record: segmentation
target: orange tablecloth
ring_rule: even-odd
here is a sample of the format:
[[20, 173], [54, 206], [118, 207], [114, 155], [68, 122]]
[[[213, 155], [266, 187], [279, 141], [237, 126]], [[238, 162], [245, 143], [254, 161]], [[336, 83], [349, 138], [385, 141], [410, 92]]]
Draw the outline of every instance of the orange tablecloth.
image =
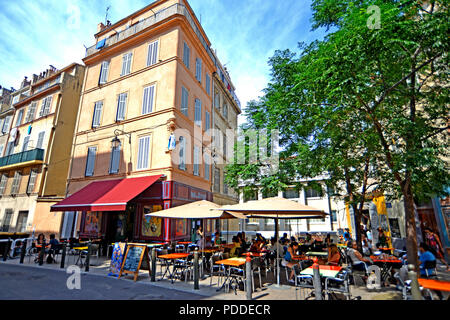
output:
[[377, 256], [372, 256], [369, 258], [371, 258], [373, 262], [391, 263], [401, 263], [403, 262], [399, 259], [378, 259]]
[[246, 259], [244, 258], [231, 258], [227, 259], [221, 260], [215, 262], [215, 264], [226, 265], [237, 267], [244, 265], [246, 263]]
[[174, 253], [170, 254], [158, 256], [158, 258], [170, 260], [173, 259], [182, 259], [187, 257], [191, 254], [189, 253]]
[[421, 286], [428, 289], [432, 290], [445, 291], [450, 292], [450, 282], [448, 281], [437, 280], [429, 279], [423, 279], [419, 278], [418, 281]]
[[245, 252], [247, 253], [243, 253], [242, 256], [245, 256], [250, 255], [252, 257], [261, 257], [265, 255], [267, 253], [263, 252]]

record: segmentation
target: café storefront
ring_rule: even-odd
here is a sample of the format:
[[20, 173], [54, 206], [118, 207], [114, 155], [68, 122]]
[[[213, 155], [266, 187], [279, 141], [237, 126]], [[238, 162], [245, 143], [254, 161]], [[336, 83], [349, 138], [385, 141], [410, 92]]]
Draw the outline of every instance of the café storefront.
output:
[[[165, 181], [164, 175], [93, 182], [67, 198], [51, 207], [51, 211], [75, 211], [80, 220], [77, 236], [81, 239], [100, 239], [107, 242], [124, 241], [167, 242], [181, 240], [191, 240], [196, 223], [186, 219], [180, 219], [176, 220], [145, 216], [146, 214], [200, 200], [212, 200], [212, 193], [174, 181]], [[208, 221], [204, 226], [207, 235], [213, 233], [214, 222]]]

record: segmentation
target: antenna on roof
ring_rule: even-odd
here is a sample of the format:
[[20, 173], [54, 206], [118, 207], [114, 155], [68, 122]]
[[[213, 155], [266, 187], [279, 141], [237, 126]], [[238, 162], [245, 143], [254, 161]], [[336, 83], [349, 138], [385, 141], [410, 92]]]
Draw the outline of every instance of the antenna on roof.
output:
[[106, 10], [105, 19], [105, 26], [107, 26], [109, 21], [108, 20], [108, 14], [109, 10], [111, 7], [112, 6], [108, 6]]

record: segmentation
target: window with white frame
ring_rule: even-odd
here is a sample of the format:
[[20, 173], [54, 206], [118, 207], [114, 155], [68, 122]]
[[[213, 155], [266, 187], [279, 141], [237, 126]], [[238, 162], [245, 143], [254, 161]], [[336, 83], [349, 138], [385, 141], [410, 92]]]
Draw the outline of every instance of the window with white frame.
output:
[[0, 231], [4, 232], [8, 232], [11, 224], [13, 213], [14, 212], [13, 209], [6, 209], [5, 212], [2, 223], [2, 227], [1, 227]]
[[93, 176], [94, 172], [96, 156], [97, 147], [89, 147], [88, 150], [86, 165], [85, 176], [90, 177], [88, 176]]
[[24, 152], [28, 150], [28, 146], [30, 138], [30, 136], [25, 136], [24, 139], [22, 147], [22, 152]]
[[138, 153], [137, 161], [138, 160], [137, 166], [137, 170], [141, 170], [148, 169], [149, 167], [150, 146], [150, 136], [146, 136], [139, 138]]
[[182, 91], [181, 108], [181, 112], [186, 116], [188, 116], [188, 110], [189, 94], [188, 90], [184, 87], [182, 87]]
[[6, 174], [2, 174], [0, 180], [0, 195], [3, 195], [5, 191], [7, 183], [8, 177], [8, 175]]
[[101, 68], [99, 82], [99, 84], [103, 84], [107, 82], [109, 70], [109, 66], [110, 62], [108, 61], [104, 61], [103, 63], [102, 61]]
[[223, 108], [223, 115], [225, 119], [228, 119], [228, 107], [227, 103], [224, 103]]
[[46, 131], [41, 131], [38, 136], [37, 144], [36, 145], [36, 149], [43, 149], [44, 140], [45, 132]]
[[125, 119], [126, 105], [128, 93], [120, 93], [118, 97], [118, 103], [116, 117], [116, 121], [121, 121]]
[[9, 130], [12, 118], [12, 116], [9, 116], [5, 117], [5, 119], [3, 123], [2, 129], [2, 133], [7, 133]]
[[92, 128], [95, 128], [100, 126], [101, 116], [103, 104], [103, 101], [99, 101], [95, 103], [94, 108], [92, 124]]
[[149, 66], [153, 65], [157, 63], [159, 42], [158, 40], [149, 44], [148, 51], [147, 62], [147, 66]]
[[144, 88], [143, 96], [142, 113], [143, 115], [151, 113], [153, 110], [154, 99], [155, 91], [155, 85], [151, 85]]
[[15, 126], [17, 126], [21, 125], [24, 113], [25, 110], [23, 108], [19, 110], [17, 117]]
[[52, 98], [52, 96], [51, 96], [44, 98], [41, 105], [41, 109], [39, 115], [41, 117], [48, 115], [50, 113]]
[[127, 75], [131, 73], [131, 69], [132, 57], [133, 54], [131, 52], [123, 55], [122, 66], [121, 76], [123, 76]]

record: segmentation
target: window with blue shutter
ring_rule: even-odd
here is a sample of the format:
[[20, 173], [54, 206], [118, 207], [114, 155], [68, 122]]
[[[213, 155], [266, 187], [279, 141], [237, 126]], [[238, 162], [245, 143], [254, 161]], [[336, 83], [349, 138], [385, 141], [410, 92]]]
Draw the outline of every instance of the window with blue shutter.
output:
[[45, 133], [45, 131], [43, 131], [39, 133], [37, 142], [36, 147], [36, 149], [43, 149], [43, 145]]
[[180, 136], [179, 141], [180, 148], [179, 151], [179, 169], [182, 170], [186, 170], [186, 141], [183, 136]]
[[131, 71], [131, 65], [132, 57], [132, 53], [128, 53], [123, 55], [122, 69], [121, 76], [123, 76], [128, 75]]
[[187, 68], [190, 69], [190, 49], [188, 45], [184, 42], [183, 57], [183, 61]]
[[193, 174], [197, 176], [199, 176], [199, 155], [200, 153], [199, 148], [198, 146], [194, 146], [194, 170]]
[[144, 88], [143, 98], [142, 113], [143, 115], [151, 113], [153, 110], [153, 106], [155, 90], [155, 85], [153, 85]]
[[202, 60], [199, 58], [197, 58], [196, 61], [196, 78], [200, 83], [202, 80]]
[[109, 61], [104, 61], [103, 63], [102, 61], [101, 69], [100, 73], [99, 84], [103, 84], [107, 82], [109, 67]]
[[119, 172], [120, 160], [120, 143], [118, 146], [113, 148], [111, 153], [110, 168], [109, 173], [111, 174], [115, 174]]
[[194, 121], [196, 125], [200, 126], [202, 125], [201, 112], [201, 101], [198, 99], [196, 99], [195, 102], [195, 114]]
[[181, 112], [186, 116], [188, 116], [188, 100], [189, 95], [188, 90], [184, 87], [182, 87], [182, 95], [181, 108]]
[[121, 93], [118, 98], [118, 104], [116, 117], [116, 121], [121, 121], [125, 119], [125, 115], [127, 98], [127, 93]]
[[149, 162], [150, 142], [150, 136], [146, 136], [139, 139], [138, 152], [138, 159], [137, 170], [141, 170], [150, 168], [149, 167]]
[[157, 63], [159, 41], [155, 41], [149, 45], [148, 52], [147, 62], [147, 66], [149, 66], [153, 65]]
[[211, 88], [210, 90], [211, 85], [210, 81], [211, 83], [210, 77], [207, 73], [206, 76], [206, 91], [209, 96], [211, 93]]
[[4, 121], [3, 124], [2, 129], [2, 133], [5, 133], [9, 131], [7, 130], [9, 130], [12, 117], [13, 116], [7, 116]]
[[210, 128], [210, 114], [207, 110], [205, 113], [205, 131], [209, 130]]
[[26, 117], [25, 122], [32, 122], [30, 121], [34, 120], [37, 104], [36, 102], [32, 102], [28, 110], [27, 116]]
[[88, 150], [86, 166], [85, 176], [93, 176], [94, 172], [95, 164], [95, 162], [97, 147], [89, 147]]
[[22, 110], [19, 110], [16, 122], [16, 126], [17, 126], [21, 125], [24, 113], [24, 109], [20, 109]]
[[98, 101], [100, 102], [96, 102], [94, 106], [94, 110], [92, 124], [92, 128], [94, 128], [100, 126], [100, 122], [102, 109], [103, 103], [102, 101]]

